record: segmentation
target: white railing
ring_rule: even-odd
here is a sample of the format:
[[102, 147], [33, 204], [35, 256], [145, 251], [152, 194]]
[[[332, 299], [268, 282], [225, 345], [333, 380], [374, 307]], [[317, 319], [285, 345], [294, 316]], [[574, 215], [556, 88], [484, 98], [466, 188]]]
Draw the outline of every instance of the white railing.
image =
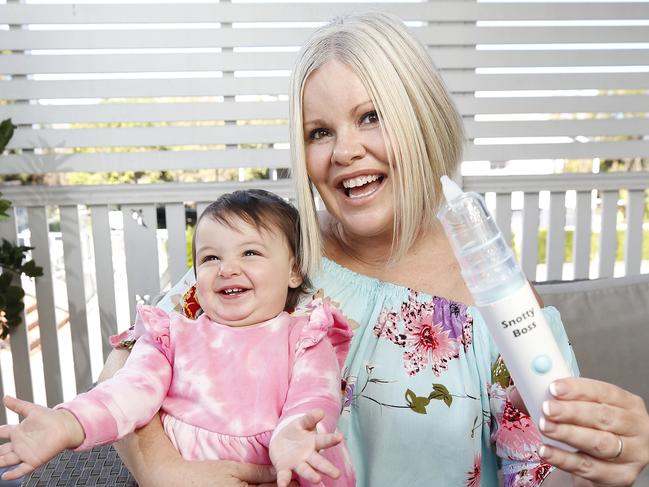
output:
[[[200, 211], [220, 194], [247, 186], [264, 187], [291, 199], [293, 189], [289, 180], [247, 183], [165, 184], [86, 187], [9, 187], [3, 189], [16, 206], [15, 215], [26, 215], [27, 222], [21, 222], [22, 235], [28, 235], [34, 258], [44, 269], [44, 276], [36, 280], [35, 292], [41, 347], [30, 348], [33, 338], [24, 323], [11, 334], [11, 355], [14, 385], [10, 387], [22, 397], [32, 398], [34, 394], [33, 375], [42, 368], [47, 402], [52, 405], [89, 386], [109, 350], [108, 337], [132, 322], [138, 297], [155, 296], [171, 282], [177, 281], [187, 270], [187, 234], [186, 211], [191, 207]], [[522, 266], [530, 279], [538, 278], [537, 270], [546, 267], [546, 280], [564, 279], [564, 236], [568, 226], [574, 227], [573, 274], [567, 277], [581, 278], [613, 276], [616, 259], [617, 228], [624, 229], [624, 274], [638, 274], [642, 269], [643, 215], [649, 182], [649, 173], [609, 173], [594, 175], [464, 177], [464, 188], [486, 194], [501, 228], [520, 244]], [[0, 237], [16, 240], [16, 218], [0, 225]], [[537, 262], [539, 233], [548, 230], [546, 262]], [[67, 310], [70, 334], [62, 335], [59, 331], [61, 309]], [[599, 233], [599, 252], [591, 257], [591, 233]], [[574, 208], [566, 208], [566, 194], [576, 192]], [[512, 205], [520, 191], [524, 204], [518, 209]], [[62, 349], [71, 349], [72, 359], [62, 356]], [[60, 237], [62, 251], [51, 244]], [[48, 231], [48, 223], [61, 228]], [[99, 340], [88, 339], [92, 334], [100, 336]], [[157, 223], [164, 213], [164, 226]], [[52, 265], [54, 261], [62, 262], [61, 268]], [[13, 381], [4, 372], [5, 383]], [[37, 363], [42, 353], [42, 367]], [[543, 199], [550, 201], [545, 209]]]

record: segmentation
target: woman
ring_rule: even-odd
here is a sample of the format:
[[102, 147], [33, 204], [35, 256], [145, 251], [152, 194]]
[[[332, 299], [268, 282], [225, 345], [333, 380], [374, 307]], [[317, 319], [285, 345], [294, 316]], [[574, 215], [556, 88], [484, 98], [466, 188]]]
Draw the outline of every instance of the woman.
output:
[[[292, 76], [291, 111], [291, 147], [307, 254], [304, 264], [309, 272], [322, 264], [315, 284], [358, 324], [345, 370], [345, 408], [340, 426], [348, 441], [360, 485], [497, 485], [496, 472], [500, 455], [506, 485], [631, 485], [649, 459], [649, 416], [641, 399], [611, 384], [583, 379], [565, 379], [554, 384], [555, 399], [545, 404], [544, 435], [574, 445], [581, 453], [571, 453], [540, 445], [537, 430], [507, 399], [508, 376], [478, 314], [468, 307], [472, 302], [445, 236], [435, 216], [440, 200], [439, 176], [453, 173], [461, 158], [463, 136], [461, 120], [425, 49], [414, 40], [399, 20], [381, 13], [339, 19], [319, 30], [302, 50]], [[173, 475], [198, 485], [241, 485], [272, 482], [272, 472], [229, 463], [186, 465], [165, 445], [158, 422], [139, 434], [120, 452], [142, 485], [173, 485]], [[556, 309], [545, 312], [568, 360], [573, 359]], [[311, 190], [315, 186], [327, 209], [326, 215], [316, 215]], [[171, 467], [162, 469], [146, 468], [161, 455]], [[550, 463], [563, 470], [551, 471]]]

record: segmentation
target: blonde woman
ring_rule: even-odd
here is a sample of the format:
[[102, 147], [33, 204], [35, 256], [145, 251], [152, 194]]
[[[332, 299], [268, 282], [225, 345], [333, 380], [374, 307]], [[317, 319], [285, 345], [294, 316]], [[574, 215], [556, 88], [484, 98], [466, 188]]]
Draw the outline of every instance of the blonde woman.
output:
[[[542, 445], [535, 425], [508, 398], [509, 377], [479, 315], [470, 306], [472, 302], [446, 238], [435, 217], [440, 200], [439, 175], [454, 173], [461, 158], [463, 135], [461, 119], [427, 53], [398, 19], [384, 14], [372, 13], [336, 19], [316, 32], [301, 51], [291, 81], [291, 146], [305, 249], [303, 264], [308, 272], [318, 269], [314, 284], [328, 298], [338, 303], [346, 316], [358, 325], [343, 372], [344, 407], [339, 426], [349, 446], [359, 486], [497, 486], [497, 470], [501, 467], [505, 486], [631, 485], [649, 460], [649, 416], [641, 399], [613, 385], [586, 379], [561, 380], [554, 384], [555, 399], [544, 404], [543, 434], [575, 446], [580, 453], [570, 453]], [[134, 439], [123, 457], [144, 486], [150, 477], [160, 480], [150, 485], [173, 485], [174, 474], [195, 485], [251, 485], [272, 480], [272, 472], [248, 466], [218, 463], [197, 465], [183, 464], [163, 442], [159, 426], [153, 425]], [[566, 357], [577, 369], [557, 310], [546, 308], [545, 313]], [[167, 463], [164, 473], [146, 467], [162, 455]], [[317, 214], [314, 203], [316, 189], [327, 210]]]

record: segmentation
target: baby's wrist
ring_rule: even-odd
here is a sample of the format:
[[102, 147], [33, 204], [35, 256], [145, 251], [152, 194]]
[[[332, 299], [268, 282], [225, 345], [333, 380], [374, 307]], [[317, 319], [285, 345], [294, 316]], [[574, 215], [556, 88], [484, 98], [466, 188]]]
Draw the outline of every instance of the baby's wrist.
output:
[[81, 424], [75, 416], [68, 410], [61, 408], [54, 411], [59, 414], [66, 436], [65, 447], [69, 449], [74, 449], [80, 446], [85, 439], [85, 433]]

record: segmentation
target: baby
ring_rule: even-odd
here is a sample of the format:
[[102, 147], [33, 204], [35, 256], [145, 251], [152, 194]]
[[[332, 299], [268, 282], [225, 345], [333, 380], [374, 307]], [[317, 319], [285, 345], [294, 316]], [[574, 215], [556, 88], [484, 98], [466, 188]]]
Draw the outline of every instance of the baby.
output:
[[198, 220], [192, 244], [197, 298], [204, 313], [194, 320], [150, 306], [140, 306], [135, 327], [138, 339], [126, 364], [114, 377], [70, 401], [50, 409], [6, 396], [5, 405], [25, 418], [19, 425], [0, 425], [0, 437], [11, 440], [0, 447], [0, 466], [20, 464], [2, 476], [7, 480], [27, 474], [66, 448], [84, 450], [118, 440], [147, 423], [160, 410], [165, 431], [183, 457], [190, 460], [223, 459], [275, 466], [278, 486], [287, 486], [295, 472], [300, 485], [353, 486], [356, 480], [341, 435], [334, 430], [340, 411], [340, 371], [353, 332], [338, 310], [321, 300], [314, 300], [296, 312], [290, 313], [309, 284], [300, 267], [301, 250], [297, 209], [274, 194], [261, 190], [246, 190], [226, 194], [207, 207]]

